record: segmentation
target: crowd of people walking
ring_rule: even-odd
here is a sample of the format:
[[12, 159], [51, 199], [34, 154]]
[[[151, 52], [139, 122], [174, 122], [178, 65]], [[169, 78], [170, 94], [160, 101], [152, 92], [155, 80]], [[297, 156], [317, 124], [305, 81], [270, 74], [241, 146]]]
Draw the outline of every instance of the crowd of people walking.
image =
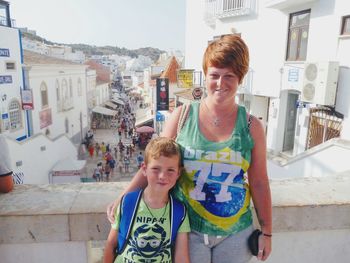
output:
[[[108, 130], [113, 131], [113, 138], [101, 138], [97, 139], [95, 135], [97, 132], [96, 126], [92, 127], [86, 134], [83, 144], [85, 145], [87, 161], [95, 163], [95, 165], [92, 170], [92, 178], [98, 182], [103, 181], [110, 181], [112, 176], [122, 176], [127, 175], [133, 171], [130, 167], [131, 164], [140, 165], [139, 163], [141, 159], [142, 153], [138, 147], [140, 138], [136, 131], [136, 118], [135, 109], [139, 107], [139, 103], [143, 103], [137, 98], [124, 96], [125, 105], [118, 108], [117, 113], [110, 121], [114, 125], [110, 125]], [[135, 152], [139, 152], [136, 157]]]

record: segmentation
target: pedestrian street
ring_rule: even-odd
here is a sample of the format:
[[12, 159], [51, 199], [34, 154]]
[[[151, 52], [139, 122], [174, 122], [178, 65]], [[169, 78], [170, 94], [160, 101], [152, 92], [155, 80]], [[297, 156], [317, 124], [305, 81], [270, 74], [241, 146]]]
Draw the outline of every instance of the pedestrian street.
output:
[[[109, 181], [113, 182], [120, 181], [127, 181], [131, 180], [133, 176], [138, 170], [137, 166], [136, 155], [141, 151], [143, 154], [143, 150], [140, 150], [138, 146], [136, 145], [132, 156], [130, 159], [130, 163], [128, 171], [125, 171], [123, 163], [120, 159], [120, 153], [118, 152], [117, 160], [116, 161], [116, 165], [112, 173], [111, 173]], [[100, 143], [104, 142], [106, 145], [109, 144], [113, 156], [114, 158], [114, 147], [117, 147], [120, 138], [125, 147], [132, 144], [131, 138], [125, 138], [124, 134], [119, 138], [118, 133], [115, 129], [96, 129], [94, 136], [94, 141]], [[94, 182], [96, 181], [92, 178], [93, 172], [95, 168], [99, 162], [105, 163], [101, 151], [97, 157], [95, 153], [91, 159], [87, 151], [85, 152], [84, 157], [87, 162], [84, 168], [83, 172], [81, 176], [82, 181], [90, 182]]]

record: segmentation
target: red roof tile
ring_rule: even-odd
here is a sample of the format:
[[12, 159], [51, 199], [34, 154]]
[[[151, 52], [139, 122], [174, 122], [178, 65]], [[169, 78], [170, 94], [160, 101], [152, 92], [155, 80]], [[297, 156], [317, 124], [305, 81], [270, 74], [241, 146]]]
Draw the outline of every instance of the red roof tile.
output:
[[110, 72], [109, 68], [106, 67], [100, 64], [95, 61], [91, 60], [88, 61], [84, 63], [87, 65], [89, 65], [90, 68], [96, 70], [96, 74], [97, 76], [96, 81], [100, 83], [108, 83], [111, 81], [110, 78]]

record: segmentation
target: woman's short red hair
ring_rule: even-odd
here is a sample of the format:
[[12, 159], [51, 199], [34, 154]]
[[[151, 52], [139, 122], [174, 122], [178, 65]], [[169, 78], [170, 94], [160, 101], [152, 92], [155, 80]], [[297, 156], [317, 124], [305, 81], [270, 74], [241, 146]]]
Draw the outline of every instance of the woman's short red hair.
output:
[[214, 41], [209, 44], [204, 54], [203, 61], [203, 71], [206, 76], [208, 67], [228, 68], [226, 67], [232, 68], [233, 73], [235, 73], [239, 79], [239, 83], [241, 83], [249, 68], [249, 50], [247, 46], [240, 36], [231, 34], [229, 35], [225, 35]]

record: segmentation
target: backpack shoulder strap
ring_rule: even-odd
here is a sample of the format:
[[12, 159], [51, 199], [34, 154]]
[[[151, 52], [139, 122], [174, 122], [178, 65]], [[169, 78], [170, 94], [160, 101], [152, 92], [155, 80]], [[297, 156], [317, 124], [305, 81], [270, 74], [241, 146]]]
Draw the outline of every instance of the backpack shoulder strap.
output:
[[171, 222], [170, 220], [171, 228], [171, 245], [175, 247], [175, 243], [178, 230], [185, 218], [186, 214], [186, 209], [184, 205], [170, 195], [170, 214]]
[[183, 104], [181, 110], [179, 119], [177, 127], [177, 135], [179, 134], [185, 123], [188, 117], [189, 112], [191, 105], [189, 104]]
[[126, 246], [128, 238], [129, 238], [134, 221], [137, 210], [142, 196], [142, 190], [138, 190], [138, 191], [128, 193], [128, 194], [124, 195], [121, 201], [120, 208], [120, 222], [118, 232], [118, 242], [117, 253], [120, 254], [122, 253]]

